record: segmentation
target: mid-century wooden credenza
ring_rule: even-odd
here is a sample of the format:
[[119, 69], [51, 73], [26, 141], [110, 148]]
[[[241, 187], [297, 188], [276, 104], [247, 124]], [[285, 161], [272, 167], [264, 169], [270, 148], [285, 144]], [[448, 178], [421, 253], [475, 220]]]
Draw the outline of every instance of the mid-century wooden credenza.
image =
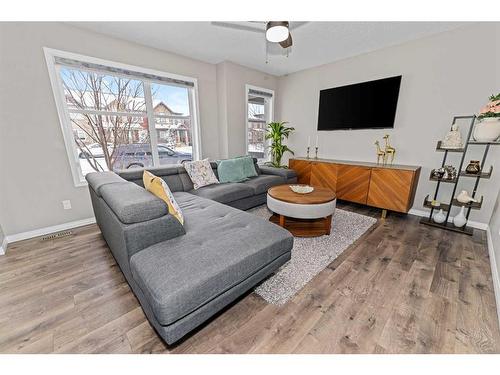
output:
[[367, 205], [383, 209], [382, 216], [385, 216], [386, 210], [407, 213], [413, 204], [421, 167], [417, 166], [397, 165], [381, 165], [374, 163], [325, 159], [294, 158], [289, 160], [289, 167], [297, 172], [299, 183], [331, 188], [336, 194], [338, 199]]

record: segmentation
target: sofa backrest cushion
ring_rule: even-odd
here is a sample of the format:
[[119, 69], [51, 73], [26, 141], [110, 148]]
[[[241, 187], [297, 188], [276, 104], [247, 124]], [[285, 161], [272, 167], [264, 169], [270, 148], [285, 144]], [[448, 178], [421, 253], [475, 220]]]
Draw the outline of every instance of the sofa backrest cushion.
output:
[[[129, 169], [118, 171], [116, 174], [112, 172], [101, 172], [95, 174], [109, 173], [123, 179], [134, 183], [142, 187], [144, 187], [142, 179], [143, 173], [145, 169], [157, 176], [162, 178], [169, 186], [172, 192], [177, 192], [181, 191], [188, 192], [194, 189], [193, 182], [192, 182], [184, 167], [181, 165], [171, 164], [173, 165], [166, 165], [158, 167]], [[213, 161], [210, 164], [216, 177], [219, 178], [217, 168], [217, 163]], [[253, 158], [255, 167], [257, 174], [261, 174], [260, 168], [257, 164], [257, 159]], [[118, 180], [122, 182], [124, 180]]]
[[142, 187], [144, 187], [142, 176], [145, 169], [146, 170], [163, 179], [167, 184], [172, 192], [188, 191], [193, 189], [193, 183], [182, 166], [176, 165], [164, 165], [166, 166], [143, 169], [144, 168], [137, 169], [123, 170], [116, 173], [126, 180], [133, 182]]
[[121, 183], [115, 183], [103, 185], [100, 189], [101, 196], [122, 223], [127, 224], [137, 223], [155, 219], [168, 214], [168, 207], [166, 203], [143, 188], [134, 183], [125, 181]]

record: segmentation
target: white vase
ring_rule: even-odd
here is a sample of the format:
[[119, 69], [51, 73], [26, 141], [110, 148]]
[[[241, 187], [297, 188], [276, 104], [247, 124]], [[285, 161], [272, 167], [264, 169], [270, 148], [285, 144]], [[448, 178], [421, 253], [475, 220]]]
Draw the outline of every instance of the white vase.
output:
[[453, 218], [453, 223], [455, 227], [462, 227], [466, 224], [467, 220], [464, 213], [466, 207], [462, 206], [460, 211], [458, 215]]
[[441, 209], [435, 214], [434, 214], [433, 218], [434, 222], [438, 223], [439, 224], [443, 223], [446, 219], [446, 217], [442, 209]]
[[497, 140], [500, 136], [500, 117], [495, 117], [491, 118], [485, 118], [480, 120], [476, 125], [474, 129], [473, 136], [474, 140], [481, 142], [493, 142]]

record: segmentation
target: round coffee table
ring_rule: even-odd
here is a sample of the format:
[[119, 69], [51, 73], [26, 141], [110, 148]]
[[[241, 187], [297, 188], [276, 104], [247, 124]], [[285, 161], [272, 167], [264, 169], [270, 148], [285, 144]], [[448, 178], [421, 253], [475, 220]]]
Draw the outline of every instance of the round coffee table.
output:
[[267, 193], [267, 207], [274, 213], [269, 220], [277, 224], [290, 231], [294, 236], [301, 237], [312, 237], [330, 234], [332, 216], [336, 206], [336, 195], [332, 190], [320, 187], [315, 187], [313, 192], [306, 194], [295, 193], [290, 189], [290, 185], [279, 185], [269, 189]]

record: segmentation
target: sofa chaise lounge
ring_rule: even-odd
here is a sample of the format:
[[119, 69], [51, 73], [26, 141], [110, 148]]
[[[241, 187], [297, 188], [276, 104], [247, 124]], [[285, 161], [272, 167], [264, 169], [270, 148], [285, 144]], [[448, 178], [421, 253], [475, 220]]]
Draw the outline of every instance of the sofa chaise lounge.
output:
[[[267, 167], [258, 168], [259, 175], [244, 182], [210, 185], [193, 191], [193, 184], [182, 165], [147, 169], [166, 181], [183, 212], [185, 221], [183, 226], [170, 214], [165, 203], [142, 187], [142, 170], [129, 170], [118, 173], [108, 172], [91, 173], [86, 176], [97, 223], [113, 255], [141, 305], [148, 319], [162, 338], [169, 344], [174, 343], [274, 272], [290, 259], [293, 239], [289, 232], [276, 225], [241, 210], [257, 206], [265, 202], [267, 189], [274, 185], [297, 182], [294, 171]], [[216, 174], [216, 163], [211, 165]]]

